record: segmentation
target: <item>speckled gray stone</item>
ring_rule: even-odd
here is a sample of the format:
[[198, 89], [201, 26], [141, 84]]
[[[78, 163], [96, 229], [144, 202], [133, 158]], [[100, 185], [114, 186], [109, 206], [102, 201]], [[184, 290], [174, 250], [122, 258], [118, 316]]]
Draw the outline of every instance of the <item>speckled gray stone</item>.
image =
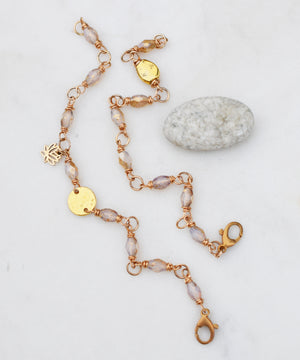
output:
[[189, 150], [215, 150], [229, 147], [246, 139], [250, 134], [254, 124], [254, 118], [250, 109], [244, 104], [234, 99], [223, 97], [202, 97], [185, 103], [179, 106], [172, 111], [165, 120], [163, 130], [166, 137], [170, 142]]

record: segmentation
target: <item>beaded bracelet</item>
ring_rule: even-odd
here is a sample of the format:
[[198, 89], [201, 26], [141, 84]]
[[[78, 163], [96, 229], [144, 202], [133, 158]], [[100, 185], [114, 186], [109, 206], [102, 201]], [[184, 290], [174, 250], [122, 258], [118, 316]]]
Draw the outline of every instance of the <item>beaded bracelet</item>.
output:
[[[210, 311], [203, 304], [203, 300], [200, 289], [197, 284], [193, 281], [188, 266], [184, 264], [174, 264], [158, 259], [147, 260], [141, 261], [137, 260], [138, 245], [135, 234], [139, 226], [139, 220], [134, 216], [124, 216], [119, 214], [114, 210], [108, 208], [100, 209], [96, 208], [96, 197], [93, 191], [86, 187], [81, 186], [78, 177], [78, 169], [72, 159], [70, 154], [71, 142], [67, 135], [74, 118], [74, 105], [77, 99], [91, 86], [95, 84], [99, 81], [101, 76], [111, 65], [111, 57], [110, 53], [99, 38], [97, 32], [92, 28], [82, 19], [75, 24], [75, 32], [79, 35], [83, 35], [86, 40], [98, 49], [98, 53], [97, 58], [99, 62], [99, 66], [89, 72], [84, 81], [79, 85], [71, 88], [67, 93], [68, 102], [61, 119], [61, 128], [59, 134], [59, 142], [44, 147], [44, 149], [41, 153], [45, 162], [54, 165], [58, 163], [63, 156], [65, 160], [65, 172], [70, 179], [73, 185], [73, 189], [69, 195], [68, 200], [68, 207], [74, 214], [80, 216], [93, 215], [101, 219], [106, 222], [114, 222], [124, 227], [127, 233], [126, 249], [128, 254], [129, 260], [127, 267], [128, 274], [135, 276], [141, 273], [143, 269], [147, 269], [157, 272], [167, 271], [171, 272], [178, 278], [184, 280], [187, 287], [188, 294], [201, 309], [201, 317], [195, 328], [195, 335], [198, 341], [203, 344], [207, 344], [213, 340], [215, 330], [219, 327], [211, 321], [209, 317]], [[170, 179], [170, 181], [184, 184], [186, 190], [183, 196], [184, 199], [190, 194], [192, 180], [190, 174], [185, 182], [183, 179], [183, 172], [178, 177]], [[210, 336], [208, 340], [201, 340], [198, 330], [202, 327], [208, 327], [210, 332]], [[164, 177], [152, 182], [154, 188], [164, 188], [167, 181]], [[165, 90], [159, 87], [159, 83], [155, 83], [157, 92], [152, 101], [162, 101], [160, 93]], [[137, 97], [132, 97], [129, 103], [133, 106], [140, 106], [144, 100]], [[154, 40], [157, 47], [162, 47], [163, 43], [166, 39], [160, 36]], [[134, 181], [134, 176], [126, 164], [127, 173], [131, 181]], [[121, 152], [121, 163], [128, 164], [125, 154]], [[117, 106], [113, 105], [113, 113], [122, 114]], [[125, 128], [120, 124], [121, 131], [126, 135]], [[149, 45], [145, 44], [145, 51], [147, 46], [152, 47], [154, 43], [150, 42]], [[142, 70], [139, 76], [144, 77]], [[146, 100], [151, 102], [150, 97]], [[189, 202], [184, 200], [185, 205]], [[128, 102], [125, 98], [124, 104]], [[122, 147], [120, 143], [117, 144]]]
[[[165, 87], [161, 87], [159, 78], [160, 72], [157, 66], [152, 62], [145, 59], [141, 59], [139, 53], [146, 53], [156, 48], [159, 49], [164, 47], [168, 40], [164, 35], [156, 35], [153, 40], [145, 40], [138, 45], [124, 52], [121, 58], [123, 62], [128, 62], [132, 61], [136, 69], [138, 76], [146, 83], [156, 90], [154, 96], [138, 95], [130, 97], [123, 97], [120, 95], [114, 95], [110, 97], [111, 117], [113, 122], [117, 125], [120, 130], [116, 137], [117, 150], [119, 154], [119, 163], [123, 166], [131, 188], [137, 192], [145, 188], [161, 190], [167, 188], [170, 184], [183, 185], [183, 190], [181, 196], [181, 205], [183, 212], [182, 217], [177, 221], [176, 225], [178, 229], [188, 228], [193, 239], [197, 242], [208, 247], [210, 253], [219, 258], [230, 247], [236, 244], [241, 238], [243, 234], [243, 228], [241, 224], [237, 222], [232, 222], [226, 225], [224, 229], [219, 230], [219, 233], [222, 237], [222, 242], [214, 241], [209, 241], [205, 234], [204, 230], [197, 226], [193, 219], [191, 211], [191, 206], [193, 199], [193, 176], [187, 172], [181, 172], [176, 176], [159, 176], [150, 181], [145, 183], [142, 177], [133, 173], [132, 162], [132, 158], [125, 149], [130, 141], [124, 116], [121, 108], [129, 105], [135, 108], [138, 108], [153, 104], [157, 102], [162, 103], [169, 101], [169, 92]], [[232, 227], [238, 227], [239, 233], [235, 238], [230, 237], [229, 233]]]

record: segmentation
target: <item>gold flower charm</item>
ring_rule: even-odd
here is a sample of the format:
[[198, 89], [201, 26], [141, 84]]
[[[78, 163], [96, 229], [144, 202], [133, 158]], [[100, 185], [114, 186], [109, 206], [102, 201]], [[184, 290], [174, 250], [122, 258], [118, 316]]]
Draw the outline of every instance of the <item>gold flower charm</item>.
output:
[[46, 144], [43, 151], [41, 151], [41, 155], [43, 156], [44, 160], [45, 163], [49, 163], [51, 165], [55, 165], [60, 160], [62, 155], [62, 151], [60, 147], [55, 143], [52, 144], [48, 146]]

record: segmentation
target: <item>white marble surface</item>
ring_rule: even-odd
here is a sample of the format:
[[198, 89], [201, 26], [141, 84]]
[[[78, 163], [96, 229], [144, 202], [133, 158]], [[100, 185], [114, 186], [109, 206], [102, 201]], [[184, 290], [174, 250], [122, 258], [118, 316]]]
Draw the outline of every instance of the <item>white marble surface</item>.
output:
[[[0, 360], [165, 359], [231, 359], [295, 359], [299, 357], [299, 269], [300, 171], [299, 162], [300, 108], [299, 104], [300, 52], [300, 2], [292, 0], [268, 0], [112, 1], [10, 1], [1, 2], [1, 41], [0, 72], [1, 152], [0, 337]], [[195, 341], [193, 332], [200, 311], [187, 296], [184, 283], [171, 275], [146, 272], [134, 279], [126, 274], [125, 231], [115, 224], [106, 224], [91, 217], [77, 218], [67, 208], [66, 199], [71, 187], [61, 164], [54, 168], [42, 164], [39, 152], [44, 143], [56, 142], [60, 115], [64, 109], [66, 89], [79, 83], [97, 62], [94, 48], [72, 33], [73, 24], [82, 15], [96, 29], [113, 55], [113, 65], [98, 85], [79, 101], [72, 133], [73, 157], [79, 167], [82, 184], [91, 187], [97, 195], [99, 207], [111, 207], [123, 214], [139, 216], [141, 226], [137, 234], [143, 258], [160, 258], [177, 263], [188, 263], [195, 280], [200, 286], [213, 319], [220, 327], [212, 344], [203, 347]], [[244, 225], [245, 235], [238, 245], [219, 260], [213, 258], [185, 232], [178, 231], [174, 225], [180, 213], [179, 202], [180, 190], [174, 186], [163, 192], [132, 192], [118, 163], [114, 144], [115, 126], [110, 120], [107, 98], [114, 93], [129, 95], [151, 92], [138, 78], [132, 66], [120, 62], [121, 51], [162, 31], [170, 40], [165, 50], [152, 52], [146, 57], [160, 65], [162, 85], [170, 88], [171, 98], [168, 104], [126, 111], [132, 142], [128, 150], [133, 157], [136, 171], [148, 179], [185, 170], [193, 173], [195, 186], [194, 217], [211, 238], [217, 238], [218, 229], [235, 219]], [[162, 122], [173, 107], [192, 98], [213, 95], [228, 96], [245, 102], [254, 111], [256, 126], [247, 142], [220, 152], [192, 153], [173, 146], [162, 135]]]

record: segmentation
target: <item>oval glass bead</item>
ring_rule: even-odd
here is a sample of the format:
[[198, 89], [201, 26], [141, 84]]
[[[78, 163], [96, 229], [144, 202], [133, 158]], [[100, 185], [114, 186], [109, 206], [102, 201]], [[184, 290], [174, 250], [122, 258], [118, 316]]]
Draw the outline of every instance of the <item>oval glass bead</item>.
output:
[[166, 271], [167, 269], [167, 263], [164, 261], [160, 259], [152, 259], [154, 260], [149, 260], [147, 268], [155, 272], [159, 272]]
[[95, 84], [100, 80], [101, 72], [98, 68], [91, 70], [86, 77], [86, 79], [85, 80], [89, 87]]
[[122, 111], [120, 109], [116, 108], [112, 108], [111, 111], [111, 118], [114, 123], [118, 126], [125, 123], [124, 115]]
[[184, 207], [190, 207], [191, 204], [193, 199], [193, 193], [192, 189], [188, 188], [184, 188], [184, 189], [181, 195], [181, 206]]
[[156, 44], [154, 40], [145, 40], [141, 42], [138, 46], [138, 51], [141, 52], [146, 53], [150, 51], [156, 47]]
[[90, 43], [93, 44], [95, 44], [98, 39], [99, 39], [97, 31], [91, 27], [87, 26], [83, 31], [84, 38]]
[[148, 97], [144, 95], [136, 95], [131, 97], [130, 104], [131, 106], [137, 108], [145, 106], [149, 104], [148, 99]]
[[132, 159], [130, 155], [129, 155], [127, 151], [124, 151], [119, 154], [119, 162], [122, 167], [126, 170], [132, 168]]
[[153, 62], [143, 59], [136, 65], [136, 70], [139, 77], [145, 82], [149, 84], [154, 80], [160, 77], [160, 73], [158, 68]]
[[191, 281], [187, 283], [187, 290], [188, 294], [191, 298], [192, 300], [196, 301], [196, 302], [201, 300], [201, 291], [199, 287], [195, 282]]
[[126, 245], [126, 249], [129, 256], [136, 256], [136, 255], [138, 251], [138, 245], [137, 240], [133, 237], [128, 237], [127, 240]]
[[103, 220], [107, 222], [115, 222], [117, 220], [118, 214], [117, 212], [111, 209], [101, 209], [100, 212], [100, 216], [102, 219]]
[[71, 161], [65, 163], [65, 172], [68, 177], [72, 180], [76, 179], [78, 176], [78, 169], [76, 165]]
[[171, 180], [170, 180], [169, 176], [157, 176], [153, 181], [153, 188], [158, 189], [164, 189], [171, 184]]
[[206, 238], [206, 236], [203, 230], [196, 226], [194, 226], [189, 229], [191, 235], [194, 240], [200, 243], [202, 243]]
[[65, 128], [69, 128], [69, 127], [71, 124], [74, 118], [73, 113], [73, 111], [71, 110], [66, 110], [62, 115], [61, 122], [61, 126]]

